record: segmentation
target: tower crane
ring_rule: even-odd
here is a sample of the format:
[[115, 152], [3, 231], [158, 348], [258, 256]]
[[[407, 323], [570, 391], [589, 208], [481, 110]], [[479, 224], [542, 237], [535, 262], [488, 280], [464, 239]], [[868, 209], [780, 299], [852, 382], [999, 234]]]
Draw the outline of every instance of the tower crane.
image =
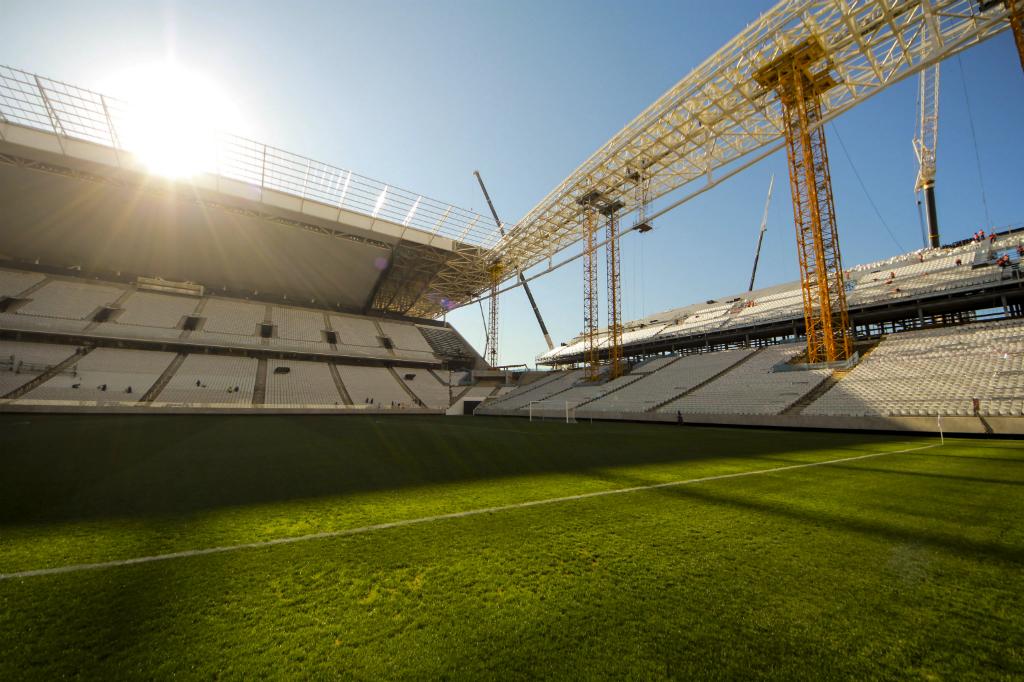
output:
[[[487, 336], [485, 355], [490, 358], [492, 366], [496, 365], [497, 359], [498, 325], [499, 321], [498, 308], [498, 296], [497, 287], [501, 278], [502, 269], [496, 261], [490, 268], [490, 279], [491, 287], [489, 324], [486, 330]], [[518, 276], [528, 298], [549, 350], [554, 350], [553, 341], [544, 322], [538, 306], [527, 281], [520, 270]], [[501, 235], [505, 236], [505, 231], [502, 223], [499, 218], [479, 171], [475, 170], [474, 174], [483, 193], [496, 225]]]
[[767, 225], [768, 214], [774, 182], [774, 174], [772, 174], [769, 186], [758, 238], [752, 272], [750, 282], [748, 288], [748, 292], [753, 290], [754, 286], [759, 257]]
[[940, 241], [935, 196], [936, 158], [939, 104], [940, 66], [936, 64], [920, 72], [918, 100], [919, 108], [915, 136], [913, 144], [918, 163], [918, 172], [915, 185], [915, 191], [921, 198], [917, 199], [920, 207], [923, 199], [925, 210], [928, 246], [934, 248], [940, 246]]
[[[620, 218], [638, 213], [633, 176], [642, 167], [649, 201], [663, 200], [687, 185], [696, 189], [662, 207], [648, 219], [655, 218], [781, 149], [786, 149], [801, 281], [808, 363], [844, 361], [852, 355], [853, 330], [850, 321], [824, 125], [883, 89], [1010, 29], [1024, 63], [1024, 0], [781, 0], [640, 113], [544, 197], [486, 254], [523, 270], [571, 245], [586, 241], [584, 260], [585, 328], [594, 325], [592, 249], [596, 218], [603, 208], [621, 204]], [[584, 357], [609, 346], [596, 347], [589, 332]]]

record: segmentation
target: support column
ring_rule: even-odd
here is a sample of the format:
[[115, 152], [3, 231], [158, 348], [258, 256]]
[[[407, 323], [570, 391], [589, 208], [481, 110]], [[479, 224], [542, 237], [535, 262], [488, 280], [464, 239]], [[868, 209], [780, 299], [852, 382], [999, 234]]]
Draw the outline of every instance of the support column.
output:
[[609, 379], [617, 378], [623, 374], [622, 351], [621, 290], [620, 265], [620, 251], [618, 239], [618, 226], [617, 207], [610, 207], [611, 210], [606, 211], [606, 252], [608, 341], [606, 345], [608, 350]]
[[1004, 0], [1009, 13], [1009, 20], [1021, 63], [1022, 70], [1024, 70], [1024, 0]]
[[584, 302], [584, 335], [585, 339], [584, 358], [587, 381], [597, 381], [600, 375], [600, 361], [598, 345], [598, 332], [599, 317], [596, 250], [597, 213], [588, 205], [585, 209], [584, 229], [586, 234], [584, 262], [583, 266], [584, 286], [583, 296]]
[[791, 188], [803, 297], [808, 363], [844, 360], [851, 356], [852, 348], [844, 281], [822, 116], [821, 94], [837, 84], [829, 73], [830, 67], [824, 51], [816, 41], [810, 39], [755, 74], [755, 79], [763, 86], [776, 90], [782, 103], [787, 155], [790, 167]]
[[499, 305], [498, 286], [501, 280], [502, 267], [500, 263], [496, 261], [490, 265], [489, 271], [491, 288], [490, 295], [489, 315], [486, 346], [488, 363], [492, 368], [498, 366], [499, 313]]

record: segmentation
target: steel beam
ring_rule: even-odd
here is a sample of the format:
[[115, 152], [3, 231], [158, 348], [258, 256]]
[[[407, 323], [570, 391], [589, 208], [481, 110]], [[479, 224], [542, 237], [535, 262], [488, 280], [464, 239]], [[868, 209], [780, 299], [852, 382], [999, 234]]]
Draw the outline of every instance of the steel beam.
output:
[[755, 78], [762, 85], [776, 90], [783, 105], [788, 158], [804, 308], [808, 363], [841, 361], [851, 356], [852, 348], [844, 281], [824, 130], [822, 119], [821, 96], [838, 85], [831, 74], [828, 62], [821, 66], [825, 53], [817, 41], [809, 40], [757, 72]]

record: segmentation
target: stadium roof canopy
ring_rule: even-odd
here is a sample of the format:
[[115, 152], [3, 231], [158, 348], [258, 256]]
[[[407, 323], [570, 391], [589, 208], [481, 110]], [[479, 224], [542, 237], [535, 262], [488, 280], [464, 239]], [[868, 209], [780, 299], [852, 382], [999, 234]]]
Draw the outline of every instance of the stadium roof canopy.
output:
[[[811, 70], [830, 70], [838, 85], [823, 95], [824, 122], [835, 117], [891, 85], [1009, 28], [1008, 10], [1002, 1], [952, 0], [783, 0], [751, 23], [743, 31], [654, 102], [559, 184], [500, 241], [495, 250], [500, 258], [521, 270], [538, 263], [585, 237], [583, 196], [599, 196], [606, 205], [621, 204], [623, 216], [635, 211], [644, 193], [648, 201], [658, 200], [687, 185], [707, 188], [782, 147], [784, 130], [781, 102], [776, 92], [757, 83], [756, 73], [779, 57], [810, 41], [821, 45], [823, 55]], [[646, 193], [637, 192], [639, 182], [649, 183]]]
[[154, 176], [124, 138], [132, 125], [133, 108], [118, 99], [8, 67], [0, 67], [0, 163], [0, 256], [98, 272], [115, 271], [197, 282], [234, 291], [258, 291], [364, 311], [376, 310], [426, 317], [441, 313], [450, 297], [467, 298], [476, 291], [457, 289], [475, 278], [487, 282], [483, 255], [495, 244], [498, 231], [489, 217], [258, 142], [222, 132], [211, 133], [202, 143], [210, 146], [200, 173], [175, 181]]
[[[798, 47], [816, 42], [822, 55], [810, 70], [830, 72], [837, 84], [822, 96], [824, 123], [895, 83], [1009, 28], [1007, 4], [998, 0], [782, 0], [664, 94], [582, 164], [515, 225], [508, 225], [503, 236], [479, 215], [255, 142], [224, 134], [218, 141], [215, 168], [174, 191], [207, 205], [225, 205], [255, 219], [305, 227], [312, 231], [379, 248], [388, 266], [377, 277], [351, 284], [342, 275], [350, 263], [366, 263], [362, 253], [346, 260], [325, 249], [309, 278], [341, 277], [339, 287], [318, 280], [317, 290], [357, 289], [365, 308], [427, 316], [471, 300], [488, 290], [490, 265], [500, 261], [508, 278], [551, 257], [584, 237], [584, 197], [598, 197], [607, 206], [621, 204], [626, 217], [646, 201], [665, 200], [657, 206], [663, 212], [779, 149], [783, 139], [782, 107], [776, 92], [757, 83], [757, 72]], [[101, 177], [133, 167], [117, 138], [119, 110], [112, 101], [94, 93], [10, 69], [1, 69], [0, 82], [0, 161], [72, 176], [83, 169]], [[0, 200], [19, 202], [20, 187], [5, 170]], [[298, 240], [277, 243], [264, 260], [288, 255]], [[682, 198], [674, 194], [683, 188], [694, 190]]]

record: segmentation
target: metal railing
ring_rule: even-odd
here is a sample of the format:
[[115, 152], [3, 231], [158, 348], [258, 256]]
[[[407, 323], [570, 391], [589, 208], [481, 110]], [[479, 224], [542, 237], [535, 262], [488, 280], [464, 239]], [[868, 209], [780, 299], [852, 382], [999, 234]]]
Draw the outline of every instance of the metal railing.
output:
[[[500, 236], [491, 222], [477, 213], [321, 162], [233, 134], [218, 131], [212, 133], [208, 142], [214, 149], [204, 150], [202, 171], [222, 177], [383, 220], [485, 249], [492, 248]], [[127, 102], [85, 89], [5, 66], [0, 66], [0, 121], [52, 133], [60, 137], [86, 141], [130, 153], [134, 152], [130, 140], [133, 111]]]

